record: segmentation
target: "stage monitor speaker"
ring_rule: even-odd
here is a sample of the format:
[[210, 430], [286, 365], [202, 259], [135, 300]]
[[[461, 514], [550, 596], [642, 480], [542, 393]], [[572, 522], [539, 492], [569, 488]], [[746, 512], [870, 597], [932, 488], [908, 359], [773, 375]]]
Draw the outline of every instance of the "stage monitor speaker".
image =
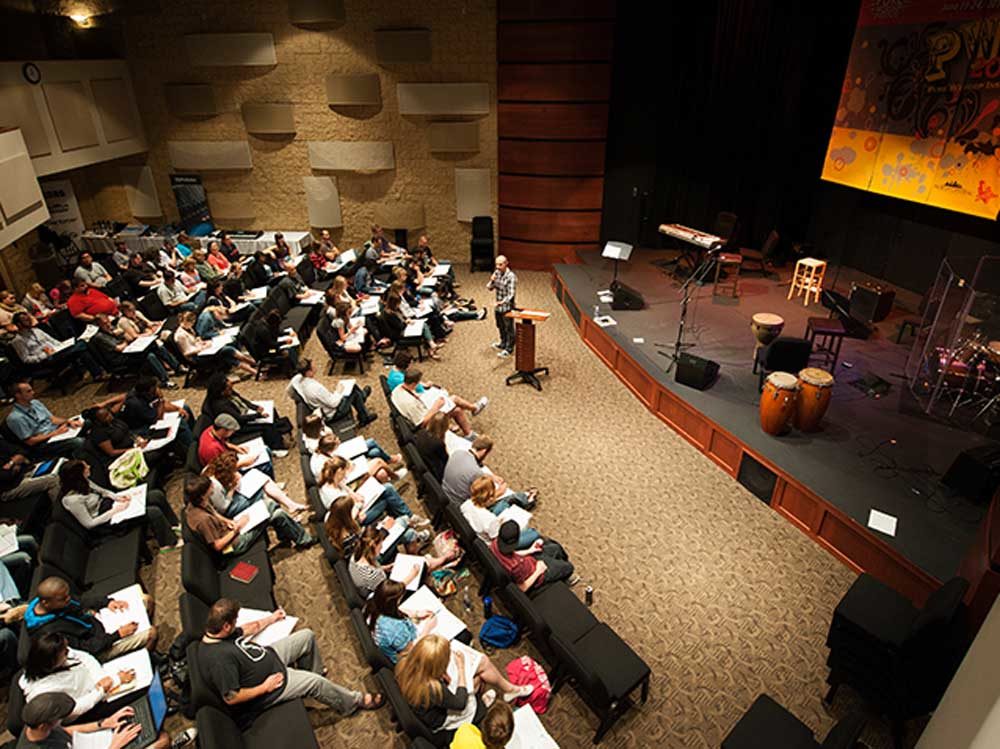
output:
[[1000, 445], [986, 445], [965, 450], [958, 455], [942, 479], [943, 483], [968, 499], [981, 504], [987, 504], [1000, 486]]
[[886, 319], [891, 311], [896, 294], [895, 289], [870, 283], [852, 284], [849, 309], [851, 317], [868, 324], [880, 322]]
[[610, 289], [613, 295], [611, 306], [612, 310], [638, 310], [644, 308], [645, 304], [644, 299], [640, 292], [630, 287], [623, 283], [617, 281], [612, 283]]
[[740, 464], [737, 478], [738, 482], [746, 488], [759, 499], [766, 504], [770, 504], [777, 478], [776, 474], [748, 453], [744, 451]]
[[705, 390], [712, 386], [717, 378], [720, 367], [716, 362], [686, 353], [681, 353], [677, 362], [675, 380], [679, 383], [700, 390]]

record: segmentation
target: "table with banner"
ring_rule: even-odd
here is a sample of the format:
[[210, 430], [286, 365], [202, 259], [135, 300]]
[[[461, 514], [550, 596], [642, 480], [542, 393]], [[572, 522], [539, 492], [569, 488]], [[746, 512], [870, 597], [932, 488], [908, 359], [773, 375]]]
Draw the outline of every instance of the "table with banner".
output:
[[[86, 230], [81, 236], [82, 248], [96, 254], [111, 254], [117, 241], [123, 241], [130, 252], [142, 252], [159, 249], [168, 235], [160, 234], [141, 234], [127, 229], [111, 236]], [[249, 254], [275, 246], [275, 233], [282, 233], [293, 257], [300, 255], [312, 244], [312, 234], [307, 231], [264, 231], [259, 236], [246, 238], [232, 237], [242, 254]], [[219, 231], [198, 238], [206, 249], [209, 242], [218, 238]]]

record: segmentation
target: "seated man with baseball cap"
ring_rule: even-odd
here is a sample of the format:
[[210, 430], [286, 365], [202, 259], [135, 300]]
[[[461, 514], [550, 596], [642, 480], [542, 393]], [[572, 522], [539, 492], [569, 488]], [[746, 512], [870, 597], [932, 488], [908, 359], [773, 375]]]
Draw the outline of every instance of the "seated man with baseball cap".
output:
[[516, 521], [508, 520], [501, 525], [498, 535], [490, 544], [490, 549], [516, 585], [524, 592], [539, 588], [548, 583], [564, 580], [571, 586], [579, 582], [579, 576], [574, 574], [574, 568], [563, 548], [556, 541], [539, 539], [527, 549], [519, 550], [520, 528]]
[[[207, 466], [216, 458], [223, 453], [231, 451], [237, 453], [238, 468], [243, 471], [253, 465], [257, 460], [259, 453], [253, 453], [245, 446], [231, 442], [233, 435], [240, 430], [240, 425], [237, 419], [228, 413], [221, 413], [215, 417], [213, 424], [202, 432], [198, 445], [198, 457], [202, 466]], [[269, 461], [256, 467], [273, 479], [274, 474], [270, 451], [265, 447]]]
[[[122, 708], [109, 717], [93, 722], [63, 727], [61, 722], [71, 714], [75, 705], [73, 698], [66, 694], [58, 692], [49, 692], [38, 695], [27, 703], [22, 712], [23, 728], [15, 749], [72, 749], [74, 733], [90, 733], [102, 730], [113, 730], [108, 749], [123, 749], [141, 733], [143, 727], [137, 722], [129, 722], [135, 711], [130, 707]], [[171, 746], [169, 736], [162, 731], [155, 741], [147, 746], [153, 749], [166, 749]]]

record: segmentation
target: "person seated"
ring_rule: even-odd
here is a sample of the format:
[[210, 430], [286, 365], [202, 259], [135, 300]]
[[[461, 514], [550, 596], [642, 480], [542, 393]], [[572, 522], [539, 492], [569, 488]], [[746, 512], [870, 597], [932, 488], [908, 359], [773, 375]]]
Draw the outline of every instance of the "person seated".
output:
[[335, 347], [347, 353], [361, 353], [366, 340], [363, 336], [359, 338], [358, 331], [365, 326], [364, 318], [351, 318], [352, 310], [351, 304], [344, 302], [336, 302], [331, 319], [331, 328], [336, 336]]
[[192, 430], [195, 420], [190, 408], [185, 405], [179, 406], [164, 398], [158, 387], [157, 379], [149, 377], [140, 377], [126, 395], [120, 415], [132, 430], [139, 435], [147, 436], [154, 425], [169, 413], [180, 413], [180, 418], [176, 435], [174, 441], [179, 455], [186, 455], [188, 448], [193, 441], [193, 434]]
[[91, 417], [91, 429], [85, 440], [94, 448], [93, 452], [102, 458], [105, 466], [110, 465], [114, 460], [135, 447], [143, 448], [147, 442], [146, 438], [134, 436], [127, 422], [117, 416], [117, 412], [124, 403], [125, 395], [115, 396], [116, 402], [110, 407], [101, 406], [95, 409]]
[[133, 341], [137, 338], [144, 335], [150, 335], [159, 333], [163, 325], [162, 321], [151, 321], [141, 312], [132, 301], [123, 301], [120, 306], [120, 315], [117, 321], [115, 332], [129, 342]]
[[174, 242], [171, 238], [165, 238], [157, 252], [157, 264], [162, 268], [167, 268], [176, 269], [184, 259], [176, 249]]
[[322, 229], [319, 240], [310, 245], [309, 258], [314, 268], [318, 271], [324, 271], [327, 264], [332, 263], [337, 259], [340, 254], [340, 250], [332, 240], [329, 230]]
[[107, 271], [99, 262], [94, 261], [92, 254], [87, 251], [83, 251], [79, 257], [79, 264], [74, 271], [74, 278], [83, 280], [95, 288], [101, 288], [107, 285], [113, 279]]
[[[409, 553], [415, 554], [432, 537], [429, 530], [416, 531], [410, 526], [412, 514], [400, 497], [399, 501], [406, 512], [401, 513], [398, 509], [388, 506], [381, 496], [366, 514], [361, 513], [363, 502], [360, 497], [349, 491], [332, 502], [324, 519], [324, 528], [332, 545], [340, 555], [346, 558], [353, 554], [365, 526], [377, 524], [377, 530], [389, 534], [397, 525], [403, 528], [385, 550], [379, 552], [376, 559], [378, 564], [390, 564], [401, 546]], [[388, 517], [382, 516], [388, 509]], [[380, 547], [384, 536], [380, 535]]]
[[377, 261], [363, 258], [358, 266], [353, 279], [353, 287], [356, 294], [369, 295], [377, 295], [382, 293], [387, 289], [387, 284], [375, 278], [374, 274], [377, 266]]
[[53, 415], [42, 402], [34, 398], [34, 389], [28, 381], [14, 383], [11, 394], [15, 402], [6, 419], [6, 424], [17, 438], [25, 445], [46, 458], [72, 454], [83, 447], [83, 438], [78, 436], [53, 442], [52, 438], [61, 435], [70, 430], [81, 428], [85, 422], [79, 418], [66, 418]]
[[[484, 475], [474, 480], [471, 487], [471, 496], [462, 503], [460, 509], [472, 529], [488, 544], [497, 536], [503, 521], [499, 516], [511, 506], [507, 499], [498, 499], [495, 493], [495, 485], [492, 477]], [[524, 527], [520, 532], [517, 549], [525, 549], [533, 545], [541, 536], [536, 529]]]
[[192, 258], [187, 258], [182, 261], [177, 270], [178, 279], [188, 293], [193, 293], [201, 288], [203, 283], [197, 269], [195, 260]]
[[329, 289], [326, 290], [325, 297], [329, 315], [331, 310], [337, 303], [342, 302], [348, 304], [351, 308], [352, 315], [357, 306], [356, 302], [349, 292], [347, 279], [342, 275], [335, 276]]
[[472, 481], [482, 476], [489, 476], [494, 483], [496, 499], [505, 499], [509, 502], [529, 510], [533, 508], [537, 500], [537, 489], [530, 489], [526, 492], [512, 492], [505, 481], [484, 466], [485, 460], [493, 448], [493, 440], [484, 434], [474, 439], [469, 449], [455, 450], [449, 456], [442, 479], [442, 488], [449, 500], [459, 503], [463, 502], [471, 496]]
[[206, 260], [220, 275], [225, 275], [229, 273], [232, 263], [222, 251], [219, 242], [212, 241], [209, 245]]
[[379, 263], [387, 259], [395, 253], [402, 252], [402, 248], [390, 242], [386, 237], [383, 229], [380, 225], [374, 224], [371, 227], [371, 237], [364, 245], [364, 258]]
[[67, 301], [67, 307], [71, 315], [76, 319], [86, 323], [92, 323], [98, 314], [106, 314], [113, 317], [118, 316], [118, 303], [96, 288], [89, 285], [87, 281], [78, 278], [73, 281], [73, 291]]
[[[248, 469], [255, 464], [260, 456], [256, 453], [250, 451], [246, 446], [237, 444], [230, 441], [233, 436], [240, 428], [239, 422], [232, 416], [226, 413], [222, 413], [216, 416], [211, 426], [203, 431], [199, 439], [198, 457], [202, 466], [207, 465], [218, 456], [227, 451], [232, 451], [238, 454], [238, 467], [242, 470]], [[256, 467], [273, 478], [273, 467], [270, 461], [270, 451], [267, 452], [268, 461]]]
[[228, 414], [236, 420], [243, 434], [260, 435], [275, 458], [284, 458], [288, 452], [285, 443], [285, 436], [292, 433], [292, 424], [286, 417], [282, 417], [275, 410], [271, 423], [264, 423], [257, 421], [266, 413], [264, 408], [241, 396], [235, 389], [233, 381], [225, 373], [217, 372], [210, 377], [206, 385], [206, 393], [201, 412], [214, 421], [220, 414]]
[[513, 737], [515, 726], [513, 710], [507, 701], [496, 701], [489, 706], [481, 723], [478, 727], [472, 723], [462, 723], [455, 732], [450, 749], [505, 749]]
[[[442, 410], [446, 404], [445, 395], [438, 396], [430, 405], [425, 403], [421, 396], [424, 391], [422, 383], [422, 372], [418, 369], [407, 367], [402, 384], [393, 390], [390, 399], [400, 413], [417, 429], [424, 427], [432, 416], [439, 412], [445, 413], [462, 431], [463, 435], [470, 438], [475, 436], [468, 417], [467, 412], [477, 415], [487, 406], [489, 400], [483, 396], [475, 405], [460, 397], [448, 394], [455, 406], [448, 413]], [[404, 360], [399, 359], [397, 363], [401, 364]]]
[[[406, 652], [400, 656], [395, 668], [395, 675], [402, 695], [417, 716], [431, 732], [453, 730], [463, 723], [479, 724], [485, 715], [486, 705], [478, 699], [477, 691], [482, 683], [499, 689], [506, 703], [530, 696], [535, 689], [530, 685], [516, 686], [510, 682], [485, 654], [481, 654], [472, 683], [468, 683], [465, 671], [465, 652], [452, 649], [448, 640], [438, 635], [430, 634], [414, 641]], [[454, 679], [449, 676], [449, 666], [454, 661], [457, 673]], [[488, 699], [491, 705], [496, 696], [494, 692]]]
[[18, 681], [18, 685], [24, 694], [25, 703], [40, 695], [49, 692], [58, 692], [69, 696], [75, 704], [67, 719], [75, 721], [102, 703], [116, 690], [134, 682], [136, 677], [135, 670], [120, 670], [113, 676], [104, 674], [101, 664], [94, 656], [85, 651], [72, 648], [63, 634], [56, 632], [46, 632], [32, 639], [24, 669]]
[[491, 541], [489, 547], [494, 555], [521, 591], [526, 592], [533, 589], [537, 589], [549, 583], [566, 580], [568, 585], [572, 586], [579, 582], [580, 577], [574, 574], [574, 568], [562, 546], [554, 541], [539, 539], [526, 549], [519, 549], [521, 530], [516, 521], [508, 520], [501, 524], [497, 537]]
[[11, 344], [19, 359], [25, 364], [50, 364], [57, 366], [66, 361], [78, 361], [83, 364], [92, 379], [96, 380], [101, 377], [104, 371], [90, 351], [86, 342], [81, 340], [75, 341], [71, 346], [55, 351], [61, 342], [55, 339], [44, 330], [37, 326], [34, 318], [26, 312], [15, 313], [13, 320], [17, 331]]
[[21, 304], [34, 319], [40, 322], [44, 322], [57, 311], [57, 307], [50, 299], [46, 293], [43, 286], [37, 282], [33, 282], [29, 286], [22, 300]]
[[128, 266], [130, 256], [130, 252], [125, 242], [120, 240], [115, 242], [111, 257], [112, 262], [122, 271], [126, 270]]
[[157, 295], [167, 309], [174, 312], [181, 311], [196, 311], [204, 304], [205, 294], [203, 290], [189, 292], [177, 279], [175, 274], [171, 269], [163, 270], [163, 282], [157, 289]]
[[[383, 483], [399, 480], [407, 475], [407, 470], [402, 467], [403, 459], [401, 454], [388, 455], [374, 439], [367, 439], [365, 457], [368, 462], [367, 476], [373, 476]], [[340, 439], [324, 426], [321, 419], [315, 417], [307, 417], [307, 423], [303, 429], [304, 441], [308, 440], [309, 423], [317, 425], [320, 435], [316, 438], [310, 461], [310, 468], [315, 479], [319, 477], [327, 461], [336, 456], [336, 451], [341, 443]], [[326, 433], [321, 433], [325, 427]], [[311, 446], [307, 443], [307, 450]]]
[[220, 305], [206, 304], [198, 314], [195, 325], [195, 331], [202, 339], [210, 339], [220, 334], [223, 329], [229, 325], [228, 316], [224, 307]]
[[0, 329], [10, 332], [17, 332], [17, 327], [13, 319], [20, 313], [28, 314], [27, 309], [16, 301], [16, 298], [12, 291], [4, 290], [0, 292]]
[[195, 263], [195, 267], [201, 280], [206, 283], [217, 279], [221, 279], [221, 275], [216, 268], [207, 261], [207, 253], [201, 249], [193, 251], [191, 258]]
[[[416, 283], [404, 268], [398, 266], [392, 269], [394, 279], [386, 293], [386, 299], [394, 295], [399, 296], [400, 300], [399, 304], [402, 315], [409, 321], [423, 319], [433, 338], [440, 343], [444, 341], [454, 328], [454, 324], [445, 318], [432, 300], [425, 300], [421, 301]], [[423, 287], [428, 289], [430, 295], [434, 290], [430, 287]]]
[[174, 371], [178, 366], [178, 362], [165, 348], [155, 345], [150, 345], [145, 352], [133, 354], [124, 353], [130, 342], [116, 333], [110, 317], [102, 312], [94, 317], [98, 330], [91, 339], [90, 344], [98, 350], [106, 363], [114, 369], [127, 369], [135, 367], [139, 361], [155, 375], [163, 387], [170, 389], [178, 388], [177, 384], [170, 380], [167, 365]]
[[439, 411], [439, 412], [431, 416], [423, 428], [416, 431], [413, 437], [413, 444], [429, 472], [440, 482], [443, 478], [448, 459], [448, 454], [445, 440], [449, 430], [449, 421], [447, 416]]
[[122, 276], [127, 283], [134, 298], [138, 299], [142, 297], [152, 289], [161, 283], [161, 275], [152, 264], [144, 260], [141, 253], [135, 252], [129, 256], [128, 265]]
[[[142, 648], [154, 650], [157, 638], [157, 629], [154, 624], [149, 630], [138, 632], [137, 622], [129, 622], [113, 632], [106, 632], [100, 621], [95, 615], [95, 611], [106, 608], [116, 611], [128, 611], [129, 602], [112, 599], [107, 596], [82, 595], [79, 599], [72, 598], [69, 583], [60, 577], [52, 576], [42, 580], [38, 586], [35, 597], [28, 602], [24, 617], [24, 624], [29, 635], [36, 637], [52, 632], [62, 634], [70, 647], [87, 652], [103, 662]], [[152, 607], [152, 598], [144, 594], [144, 604], [148, 612]]]
[[30, 589], [39, 549], [38, 543], [33, 536], [16, 530], [17, 550], [4, 554], [0, 559], [0, 623], [12, 623], [17, 620], [20, 602], [27, 599]]
[[[348, 495], [363, 504], [362, 498], [350, 489], [346, 481], [350, 464], [343, 456], [335, 455], [327, 459], [316, 478], [317, 485], [322, 505], [328, 509], [337, 498]], [[384, 490], [366, 512], [364, 526], [372, 523], [388, 510], [395, 517], [413, 514], [390, 481], [381, 482]], [[388, 470], [387, 464], [377, 458], [374, 462], [380, 467], [371, 473], [378, 473], [380, 469]], [[370, 473], [361, 478], [371, 478]]]
[[[325, 670], [314, 633], [308, 629], [300, 629], [269, 647], [259, 645], [251, 639], [267, 626], [286, 617], [281, 608], [268, 616], [240, 627], [236, 624], [241, 606], [237, 601], [223, 598], [214, 603], [209, 611], [198, 655], [198, 668], [210, 688], [225, 702], [238, 726], [244, 730], [264, 711], [271, 706], [300, 698], [312, 698], [346, 718], [359, 710], [371, 710], [380, 707], [384, 701], [383, 695], [350, 690], [331, 682], [323, 676]], [[295, 668], [292, 664], [300, 665], [306, 668]]]
[[25, 455], [25, 449], [6, 440], [0, 435], [0, 503], [17, 501], [38, 494], [47, 494], [52, 501], [58, 499], [59, 485], [58, 473], [53, 469], [41, 476], [33, 477], [34, 462]]
[[237, 263], [241, 257], [241, 253], [235, 241], [229, 236], [227, 232], [221, 231], [218, 243], [219, 249], [223, 256], [231, 263]]
[[[350, 556], [348, 566], [351, 579], [363, 597], [367, 598], [374, 593], [381, 584], [388, 581], [387, 575], [392, 569], [392, 562], [387, 564], [381, 560], [383, 556], [380, 549], [387, 535], [387, 530], [369, 525], [363, 529], [359, 540]], [[435, 556], [428, 554], [423, 556], [426, 570], [430, 572], [444, 567], [457, 559], [460, 553], [456, 546], [452, 552], [446, 555]], [[421, 572], [420, 566], [414, 566], [399, 584], [403, 587], [413, 582]]]
[[290, 245], [281, 232], [276, 232], [274, 235], [275, 244], [266, 251], [272, 256], [282, 269], [286, 271], [296, 266], [293, 260], [293, 253]]
[[350, 416], [352, 408], [355, 414], [358, 427], [363, 427], [377, 419], [377, 415], [367, 409], [366, 402], [371, 392], [370, 385], [362, 389], [353, 384], [347, 392], [339, 382], [332, 392], [315, 378], [315, 370], [311, 359], [306, 359], [300, 363], [296, 374], [289, 383], [288, 390], [290, 395], [294, 392], [311, 409], [319, 409], [327, 423], [332, 423]]
[[297, 549], [306, 549], [317, 543], [317, 539], [272, 501], [268, 505], [269, 521], [244, 532], [249, 518], [245, 515], [230, 519], [217, 510], [213, 502], [213, 484], [207, 476], [198, 476], [188, 479], [185, 488], [185, 508], [184, 519], [189, 529], [200, 538], [216, 553], [222, 555], [238, 555], [246, 551], [265, 533], [268, 525], [273, 529], [280, 543], [288, 544]]
[[58, 310], [66, 308], [69, 298], [73, 292], [73, 284], [68, 280], [64, 279], [56, 284], [48, 293], [49, 298]]
[[277, 363], [285, 377], [293, 374], [298, 366], [300, 344], [297, 337], [288, 329], [282, 329], [283, 317], [277, 309], [270, 309], [263, 315], [259, 314], [243, 328], [243, 335], [248, 347], [260, 357], [266, 356], [283, 359]]
[[[90, 481], [91, 467], [83, 460], [70, 460], [60, 468], [60, 501], [63, 507], [82, 527], [99, 537], [113, 533], [113, 528], [110, 524], [113, 517], [128, 509], [129, 498], [105, 489]], [[178, 548], [178, 538], [173, 529], [180, 523], [163, 492], [147, 486], [145, 519], [154, 538], [161, 549]]]
[[[394, 343], [404, 338], [407, 325], [415, 320], [402, 312], [400, 295], [393, 293], [388, 293], [384, 298], [382, 312], [379, 316], [379, 323], [387, 338]], [[438, 352], [444, 344], [436, 341], [429, 326], [424, 321], [419, 334], [423, 338], [431, 359], [440, 360]]]
[[[196, 314], [192, 311], [182, 311], [178, 318], [178, 327], [174, 333], [174, 339], [179, 351], [189, 365], [197, 361], [202, 361], [207, 357], [200, 357], [200, 352], [212, 346], [211, 341], [201, 338], [195, 330]], [[256, 374], [256, 361], [232, 345], [223, 345], [213, 356], [207, 358], [214, 360], [217, 359], [228, 369], [236, 368], [240, 373], [250, 376]]]
[[[97, 721], [64, 727], [61, 722], [70, 717], [76, 704], [73, 698], [67, 694], [51, 691], [36, 696], [25, 705], [21, 716], [24, 726], [15, 749], [70, 749], [81, 744], [75, 742], [73, 737], [77, 734], [87, 734], [99, 731], [112, 731], [109, 741], [102, 745], [110, 749], [124, 749], [138, 739], [142, 732], [142, 725], [137, 721], [133, 721], [134, 711], [132, 707], [121, 708], [110, 716]], [[164, 732], [160, 733], [153, 742], [145, 745], [149, 749], [168, 749], [171, 745], [170, 737]]]
[[239, 472], [237, 453], [228, 450], [217, 457], [203, 469], [202, 474], [210, 479], [212, 486], [211, 500], [214, 507], [227, 518], [231, 519], [260, 499], [266, 502], [272, 514], [280, 506], [291, 515], [306, 515], [309, 511], [308, 505], [296, 502], [286, 494], [281, 486], [269, 478], [253, 495], [247, 496], [238, 491], [243, 475]]
[[239, 281], [235, 281], [238, 289], [237, 296], [233, 297], [226, 293], [225, 289], [228, 284], [217, 279], [205, 285], [206, 297], [205, 308], [214, 307], [222, 308], [222, 313], [216, 313], [215, 318], [219, 325], [229, 325], [244, 321], [251, 315], [255, 307], [253, 303], [244, 303], [240, 301], [239, 296], [242, 292], [242, 287]]

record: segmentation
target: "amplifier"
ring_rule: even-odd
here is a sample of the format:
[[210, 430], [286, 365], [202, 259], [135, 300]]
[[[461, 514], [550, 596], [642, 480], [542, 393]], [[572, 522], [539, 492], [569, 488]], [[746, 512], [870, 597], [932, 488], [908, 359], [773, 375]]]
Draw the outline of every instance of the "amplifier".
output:
[[856, 284], [852, 284], [850, 296], [850, 316], [858, 320], [869, 324], [884, 321], [891, 311], [896, 293], [894, 288], [886, 287], [871, 283]]

